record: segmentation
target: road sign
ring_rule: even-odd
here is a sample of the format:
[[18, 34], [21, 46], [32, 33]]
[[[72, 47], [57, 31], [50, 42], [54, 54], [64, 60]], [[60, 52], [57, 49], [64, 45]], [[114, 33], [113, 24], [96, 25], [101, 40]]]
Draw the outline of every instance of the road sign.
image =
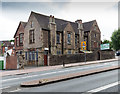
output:
[[101, 44], [101, 50], [111, 49], [110, 48], [110, 44], [108, 43], [104, 44]]
[[84, 42], [81, 42], [81, 50], [86, 50], [86, 41], [82, 41]]

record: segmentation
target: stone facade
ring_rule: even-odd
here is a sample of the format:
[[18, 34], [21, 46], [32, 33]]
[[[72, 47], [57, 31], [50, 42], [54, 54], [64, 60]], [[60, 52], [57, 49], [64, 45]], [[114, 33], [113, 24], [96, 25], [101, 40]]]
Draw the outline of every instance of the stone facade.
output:
[[[90, 22], [84, 23], [82, 23], [82, 20], [78, 20], [74, 22], [72, 22], [61, 19], [56, 18], [53, 16], [52, 15], [48, 16], [33, 12], [31, 12], [30, 16], [27, 23], [24, 29], [24, 38], [23, 45], [25, 60], [25, 64], [28, 65], [45, 65], [44, 62], [46, 61], [45, 56], [46, 55], [52, 55], [67, 54], [71, 54], [80, 53], [81, 51], [81, 42], [86, 40], [87, 42], [87, 46], [88, 46], [87, 50], [92, 51], [94, 50], [94, 47], [92, 47], [93, 43], [92, 41], [98, 41], [96, 42], [100, 43], [100, 30], [98, 29], [95, 31], [91, 28], [94, 28], [94, 26], [96, 26], [98, 27], [97, 23], [95, 20]], [[96, 35], [97, 34], [96, 38], [93, 38], [95, 32]], [[99, 50], [99, 46], [95, 46], [97, 50]], [[20, 25], [18, 31], [21, 31], [21, 27]], [[86, 33], [87, 31], [87, 35], [85, 35]], [[88, 28], [89, 26], [90, 28]], [[98, 37], [99, 35], [99, 39]], [[19, 32], [18, 33], [19, 35]], [[17, 37], [17, 34], [16, 35]]]

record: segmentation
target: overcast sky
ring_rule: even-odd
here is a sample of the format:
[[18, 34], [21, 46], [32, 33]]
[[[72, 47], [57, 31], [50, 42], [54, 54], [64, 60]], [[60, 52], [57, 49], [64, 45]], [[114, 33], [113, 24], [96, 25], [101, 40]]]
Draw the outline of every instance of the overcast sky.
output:
[[[118, 2], [113, 2], [113, 0], [109, 0], [112, 2], [108, 2], [108, 0], [103, 0], [107, 2], [103, 2], [100, 0], [96, 0], [100, 2], [94, 2], [94, 0], [88, 2], [88, 0], [80, 0], [79, 2], [76, 0], [64, 0], [64, 2], [62, 2], [59, 0], [57, 1], [59, 2], [55, 2], [55, 0], [34, 0], [34, 2], [30, 2], [33, 0], [25, 0], [23, 1], [25, 2], [21, 2], [18, 0], [9, 0], [9, 3], [8, 0], [2, 0], [2, 2], [0, 5], [0, 11], [2, 15], [0, 15], [0, 41], [3, 40], [8, 40], [13, 39], [13, 37], [15, 33], [17, 28], [20, 21], [24, 21], [27, 22], [31, 11], [37, 12], [46, 15], [53, 15], [57, 18], [59, 18], [64, 19], [69, 21], [73, 21], [73, 22], [78, 19], [82, 19], [83, 22], [91, 21], [96, 19], [99, 27], [101, 31], [101, 40], [106, 39], [110, 40], [110, 38], [112, 34], [112, 32], [118, 28]], [[43, 1], [47, 1], [48, 2], [43, 2]], [[15, 2], [15, 1], [19, 1], [19, 2]]]

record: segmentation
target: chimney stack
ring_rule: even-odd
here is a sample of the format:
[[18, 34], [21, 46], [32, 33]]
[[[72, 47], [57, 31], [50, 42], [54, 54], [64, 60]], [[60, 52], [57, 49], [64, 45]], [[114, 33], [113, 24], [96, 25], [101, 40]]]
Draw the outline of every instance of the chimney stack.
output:
[[83, 29], [82, 21], [83, 20], [79, 19], [74, 22], [78, 23], [78, 29], [84, 30]]
[[54, 16], [50, 15], [49, 19], [49, 23], [55, 24], [55, 20]]

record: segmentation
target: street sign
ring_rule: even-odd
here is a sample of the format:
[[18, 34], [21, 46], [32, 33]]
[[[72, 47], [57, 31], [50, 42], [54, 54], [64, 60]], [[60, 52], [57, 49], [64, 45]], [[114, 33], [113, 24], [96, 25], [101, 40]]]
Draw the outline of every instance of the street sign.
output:
[[110, 48], [110, 44], [108, 43], [104, 44], [101, 44], [101, 48], [100, 46], [101, 50], [111, 49]]
[[82, 41], [84, 42], [81, 42], [81, 50], [86, 50], [86, 41]]

